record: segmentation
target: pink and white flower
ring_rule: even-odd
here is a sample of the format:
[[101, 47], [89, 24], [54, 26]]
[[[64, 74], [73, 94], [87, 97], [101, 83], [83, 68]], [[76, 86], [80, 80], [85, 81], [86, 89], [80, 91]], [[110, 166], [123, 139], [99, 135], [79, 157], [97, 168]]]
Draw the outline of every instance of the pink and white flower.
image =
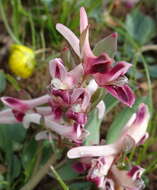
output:
[[[98, 56], [94, 55], [90, 47], [89, 40], [89, 27], [87, 15], [83, 6], [80, 10], [80, 39], [78, 39], [72, 31], [68, 28], [62, 24], [58, 24], [56, 25], [56, 29], [64, 36], [80, 59], [83, 65], [85, 75], [92, 75], [100, 87], [104, 87], [109, 93], [125, 104], [129, 106], [131, 106], [134, 104], [135, 98], [134, 94], [128, 85], [127, 86], [128, 81], [125, 75], [128, 70], [131, 66], [132, 65], [128, 63], [123, 61], [122, 62], [118, 62], [114, 67], [113, 64], [113, 59], [109, 57], [108, 53], [103, 52]], [[109, 37], [114, 39], [113, 40], [117, 41], [117, 34], [114, 33]]]
[[57, 90], [62, 90], [73, 89], [76, 85], [77, 87], [82, 78], [83, 74], [83, 68], [81, 64], [77, 66], [72, 70], [69, 73], [66, 69], [63, 62], [60, 58], [55, 58], [49, 62], [49, 68], [50, 74], [52, 78], [51, 82], [51, 86], [55, 88]]

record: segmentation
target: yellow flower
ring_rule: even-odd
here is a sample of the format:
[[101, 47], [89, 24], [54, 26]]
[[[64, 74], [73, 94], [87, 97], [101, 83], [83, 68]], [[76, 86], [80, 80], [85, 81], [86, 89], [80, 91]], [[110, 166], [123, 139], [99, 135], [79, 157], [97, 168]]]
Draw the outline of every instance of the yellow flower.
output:
[[35, 59], [35, 52], [31, 49], [27, 47], [22, 45], [15, 44], [11, 46], [11, 49], [9, 59], [9, 65], [10, 69], [15, 75], [20, 77], [22, 78], [26, 78], [30, 77], [34, 70], [35, 64], [36, 64]]

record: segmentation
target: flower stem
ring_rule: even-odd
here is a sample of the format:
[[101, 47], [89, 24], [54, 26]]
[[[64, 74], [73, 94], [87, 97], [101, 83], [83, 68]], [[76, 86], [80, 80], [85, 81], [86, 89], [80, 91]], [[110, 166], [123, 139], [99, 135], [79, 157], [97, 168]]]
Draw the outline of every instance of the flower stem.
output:
[[0, 12], [5, 26], [7, 31], [11, 37], [17, 44], [21, 44], [21, 42], [19, 40], [14, 34], [11, 29], [9, 25], [5, 14], [3, 4], [2, 6], [2, 1], [0, 1]]
[[35, 176], [39, 168], [42, 156], [43, 146], [44, 145], [40, 143], [42, 142], [39, 142], [38, 147], [38, 149], [36, 157], [37, 157], [36, 160], [34, 168], [31, 176]]
[[140, 53], [147, 51], [157, 51], [157, 45], [155, 44], [151, 45], [149, 45], [143, 46], [140, 50], [139, 49]]
[[65, 183], [64, 182], [56, 171], [52, 165], [50, 168], [51, 169], [53, 174], [56, 178], [56, 179], [59, 183], [63, 189], [64, 190], [69, 190], [69, 189]]
[[103, 101], [103, 99], [106, 94], [105, 90], [103, 89], [105, 88], [99, 88], [93, 96], [92, 98], [94, 99], [96, 98], [96, 100], [94, 100], [94, 101], [91, 106], [90, 109], [91, 112], [97, 105], [102, 99]]
[[41, 180], [48, 172], [50, 167], [55, 161], [55, 160], [54, 156], [51, 156], [44, 166], [41, 167], [41, 169], [39, 169], [38, 173], [34, 176], [32, 176], [32, 177], [25, 186], [20, 189], [22, 190], [33, 190], [36, 186]]

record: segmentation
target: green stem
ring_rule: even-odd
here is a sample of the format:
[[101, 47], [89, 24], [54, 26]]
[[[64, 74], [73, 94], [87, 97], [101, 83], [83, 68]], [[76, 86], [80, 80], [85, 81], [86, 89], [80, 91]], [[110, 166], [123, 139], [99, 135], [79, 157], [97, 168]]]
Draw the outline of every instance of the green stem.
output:
[[59, 183], [60, 185], [63, 189], [64, 190], [69, 190], [69, 189], [62, 179], [61, 178], [57, 172], [52, 165], [50, 168], [51, 169], [53, 174], [56, 178], [56, 179]]
[[152, 164], [150, 164], [147, 168], [145, 172], [146, 173], [152, 172], [153, 170], [157, 168], [157, 159], [153, 161]]
[[151, 81], [149, 73], [148, 66], [144, 57], [141, 53], [140, 56], [142, 60], [145, 71], [148, 84], [149, 92], [149, 104], [151, 112], [152, 114], [153, 110], [152, 95], [152, 88]]
[[0, 3], [0, 12], [5, 26], [7, 31], [13, 40], [14, 41], [18, 44], [22, 44], [21, 43], [19, 40], [14, 34], [11, 29], [9, 25], [5, 14], [4, 9], [2, 2], [1, 0]]
[[[94, 109], [101, 100], [103, 100], [103, 99], [106, 94], [104, 88], [99, 88], [93, 96], [92, 99], [94, 96], [94, 100], [96, 96], [96, 99], [92, 104], [90, 108], [90, 112]], [[92, 100], [91, 99], [91, 101], [92, 101]]]
[[36, 47], [36, 43], [35, 32], [35, 28], [34, 23], [32, 18], [32, 14], [30, 13], [28, 13], [28, 18], [30, 22], [31, 31], [32, 35], [32, 39], [33, 49], [37, 48]]
[[29, 182], [22, 188], [20, 189], [23, 190], [33, 190], [41, 180], [48, 172], [50, 167], [55, 161], [55, 160], [54, 156], [51, 156], [44, 166], [41, 167], [41, 170], [40, 168], [38, 172], [34, 177], [33, 175]]
[[43, 144], [40, 143], [42, 142], [39, 142], [38, 147], [38, 149], [36, 157], [37, 157], [36, 160], [34, 168], [31, 176], [35, 176], [39, 168], [42, 156]]

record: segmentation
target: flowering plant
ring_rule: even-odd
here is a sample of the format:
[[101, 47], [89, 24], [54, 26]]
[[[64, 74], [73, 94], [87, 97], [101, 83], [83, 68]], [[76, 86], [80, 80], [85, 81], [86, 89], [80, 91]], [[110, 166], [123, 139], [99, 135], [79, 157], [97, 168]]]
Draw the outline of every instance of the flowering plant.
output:
[[[71, 159], [80, 158], [79, 162], [72, 166], [79, 172], [87, 172], [87, 179], [95, 183], [97, 187], [103, 190], [116, 190], [120, 189], [135, 190], [140, 190], [144, 184], [141, 178], [144, 169], [139, 166], [134, 166], [130, 164], [129, 169], [119, 167], [122, 156], [132, 148], [144, 143], [145, 139], [149, 136], [146, 132], [149, 119], [149, 112], [147, 106], [143, 102], [139, 105], [138, 109], [121, 131], [117, 140], [110, 144], [103, 145], [99, 138], [97, 144], [93, 144], [93, 142], [88, 143], [88, 146], [83, 144], [90, 135], [91, 135], [87, 128], [89, 121], [89, 114], [95, 109], [97, 110], [99, 123], [103, 120], [105, 112], [105, 105], [103, 99], [106, 93], [110, 94], [127, 106], [132, 107], [135, 101], [135, 96], [128, 84], [128, 78], [125, 76], [131, 64], [124, 61], [115, 62], [114, 55], [117, 44], [117, 33], [114, 33], [97, 43], [94, 49], [92, 50], [89, 43], [89, 27], [88, 20], [85, 9], [82, 7], [80, 10], [80, 39], [72, 31], [62, 24], [57, 24], [56, 29], [63, 35], [70, 45], [72, 49], [79, 59], [79, 64], [75, 66], [72, 70], [68, 71], [61, 58], [55, 58], [49, 62], [49, 71], [52, 79], [49, 85], [47, 94], [37, 98], [28, 100], [22, 100], [7, 96], [1, 97], [1, 101], [8, 107], [0, 112], [0, 123], [7, 124], [18, 123], [22, 123], [25, 128], [29, 128], [31, 123], [43, 126], [39, 132], [35, 135], [35, 140], [68, 139], [73, 147], [67, 152], [67, 157]], [[103, 47], [104, 43], [111, 43], [111, 51]], [[28, 189], [24, 187], [23, 190]]]

